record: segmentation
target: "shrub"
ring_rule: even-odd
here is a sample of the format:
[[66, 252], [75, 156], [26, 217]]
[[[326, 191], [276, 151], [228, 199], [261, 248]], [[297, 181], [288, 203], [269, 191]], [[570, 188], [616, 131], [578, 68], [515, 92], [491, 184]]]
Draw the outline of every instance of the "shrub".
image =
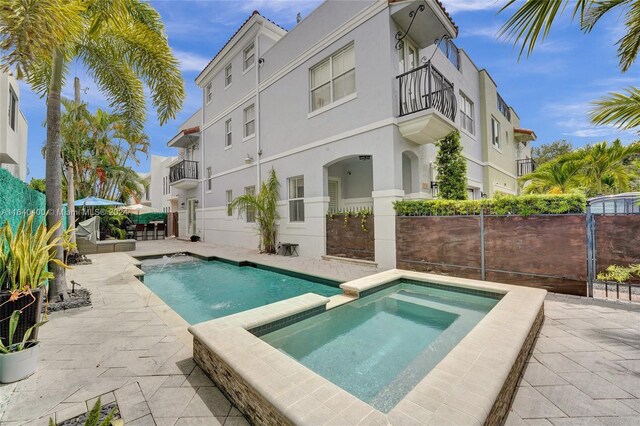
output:
[[481, 213], [496, 215], [520, 215], [525, 216], [537, 214], [571, 214], [584, 213], [586, 209], [586, 199], [584, 195], [578, 194], [563, 194], [559, 195], [524, 195], [520, 196], [504, 195], [489, 199], [473, 200], [406, 200], [394, 202], [394, 208], [398, 216], [442, 216], [465, 215], [477, 215]]
[[466, 178], [467, 165], [466, 160], [462, 154], [462, 146], [460, 142], [460, 133], [456, 131], [451, 133], [437, 143], [439, 149], [436, 158], [436, 163], [438, 175], [438, 196], [443, 199], [450, 200], [463, 200], [467, 199], [467, 176]]

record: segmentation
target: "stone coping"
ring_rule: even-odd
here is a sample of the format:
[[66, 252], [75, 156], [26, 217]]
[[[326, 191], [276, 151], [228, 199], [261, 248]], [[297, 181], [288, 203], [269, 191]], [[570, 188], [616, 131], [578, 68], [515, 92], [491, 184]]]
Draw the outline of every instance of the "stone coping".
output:
[[[356, 294], [403, 278], [501, 293], [503, 297], [496, 305], [459, 343], [454, 349], [387, 414], [380, 412], [255, 336], [247, 330], [326, 304], [329, 299], [313, 294], [307, 294], [273, 304], [196, 325], [189, 328], [194, 337], [194, 359], [251, 420], [265, 421], [265, 412], [270, 424], [416, 424], [483, 424], [490, 418], [495, 419], [494, 407], [508, 407], [514, 389], [503, 389], [515, 374], [519, 374], [541, 322], [546, 290], [399, 270], [391, 270], [340, 285], [347, 292]], [[225, 372], [222, 378], [217, 372], [223, 367]], [[246, 394], [257, 394], [260, 398], [250, 398]], [[497, 415], [504, 419], [506, 412]], [[212, 359], [220, 365], [211, 365]], [[203, 350], [209, 354], [200, 355]]]

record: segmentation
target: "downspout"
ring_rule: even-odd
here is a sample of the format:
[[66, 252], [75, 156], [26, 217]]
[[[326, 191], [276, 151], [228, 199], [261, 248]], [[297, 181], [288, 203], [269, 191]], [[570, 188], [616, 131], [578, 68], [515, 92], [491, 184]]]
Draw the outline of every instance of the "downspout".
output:
[[260, 92], [259, 88], [260, 80], [260, 74], [259, 72], [262, 65], [262, 60], [260, 54], [260, 50], [259, 37], [263, 24], [261, 23], [255, 38], [254, 44], [256, 51], [257, 62], [256, 67], [256, 87], [255, 104], [256, 134], [256, 171], [257, 175], [256, 192], [260, 190], [261, 184], [261, 153], [262, 155], [260, 140]]
[[[204, 136], [205, 132], [203, 127], [205, 118], [205, 90], [202, 90], [202, 108], [200, 128], [200, 153], [201, 151], [200, 172], [202, 177], [201, 182], [201, 215], [202, 227], [206, 223], [205, 218], [205, 188], [208, 183], [204, 180], [208, 178], [205, 174], [205, 170], [206, 170], [204, 161], [205, 155], [205, 143]], [[203, 241], [207, 240], [204, 238], [206, 233], [203, 227], [203, 235], [201, 235], [202, 242]]]

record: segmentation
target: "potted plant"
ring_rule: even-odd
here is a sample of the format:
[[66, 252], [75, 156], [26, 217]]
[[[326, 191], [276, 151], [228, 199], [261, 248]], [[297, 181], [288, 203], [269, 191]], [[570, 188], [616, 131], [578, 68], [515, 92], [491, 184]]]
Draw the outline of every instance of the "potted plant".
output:
[[[42, 300], [44, 292], [44, 287], [53, 275], [47, 268], [48, 263], [53, 262], [66, 269], [65, 264], [55, 259], [55, 248], [62, 244], [61, 238], [56, 238], [50, 241], [51, 236], [60, 225], [60, 222], [48, 230], [43, 222], [34, 230], [35, 215], [33, 213], [27, 218], [22, 220], [14, 234], [8, 222], [0, 229], [0, 341], [7, 346], [10, 332], [10, 319], [15, 311], [20, 311], [21, 317], [20, 324], [16, 323], [16, 329], [12, 331], [15, 341], [22, 341], [27, 331], [40, 322]], [[37, 330], [34, 330], [33, 339], [37, 338]]]
[[38, 342], [30, 339], [32, 332], [45, 323], [46, 321], [39, 322], [27, 329], [21, 341], [16, 341], [15, 336], [21, 314], [20, 310], [16, 310], [12, 314], [8, 321], [8, 325], [9, 330], [7, 338], [7, 346], [0, 341], [0, 383], [10, 383], [21, 380], [36, 372], [39, 348]]

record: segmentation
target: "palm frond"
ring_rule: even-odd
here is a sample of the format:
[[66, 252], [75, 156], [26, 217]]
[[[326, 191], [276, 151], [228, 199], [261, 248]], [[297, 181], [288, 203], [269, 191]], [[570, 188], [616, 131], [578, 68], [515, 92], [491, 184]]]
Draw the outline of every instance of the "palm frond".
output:
[[634, 0], [631, 4], [625, 18], [625, 26], [627, 30], [626, 34], [616, 43], [618, 46], [618, 50], [617, 55], [619, 60], [619, 64], [622, 72], [626, 72], [636, 60], [640, 46], [640, 2]]
[[596, 125], [612, 125], [622, 129], [631, 129], [640, 126], [640, 89], [636, 87], [630, 87], [619, 93], [612, 92], [605, 97], [593, 103], [595, 107], [589, 114], [590, 121]]
[[[526, 56], [531, 55], [537, 42], [545, 40], [548, 36], [555, 21], [564, 11], [569, 2], [566, 0], [528, 0], [507, 20], [500, 30], [499, 35], [510, 41], [513, 41], [515, 45], [521, 44], [518, 57], [521, 58], [526, 50]], [[578, 17], [581, 23], [585, 13], [585, 11], [594, 0], [575, 0], [575, 4], [573, 10], [573, 18]], [[516, 3], [516, 0], [510, 0], [500, 9], [500, 13], [506, 10]]]

